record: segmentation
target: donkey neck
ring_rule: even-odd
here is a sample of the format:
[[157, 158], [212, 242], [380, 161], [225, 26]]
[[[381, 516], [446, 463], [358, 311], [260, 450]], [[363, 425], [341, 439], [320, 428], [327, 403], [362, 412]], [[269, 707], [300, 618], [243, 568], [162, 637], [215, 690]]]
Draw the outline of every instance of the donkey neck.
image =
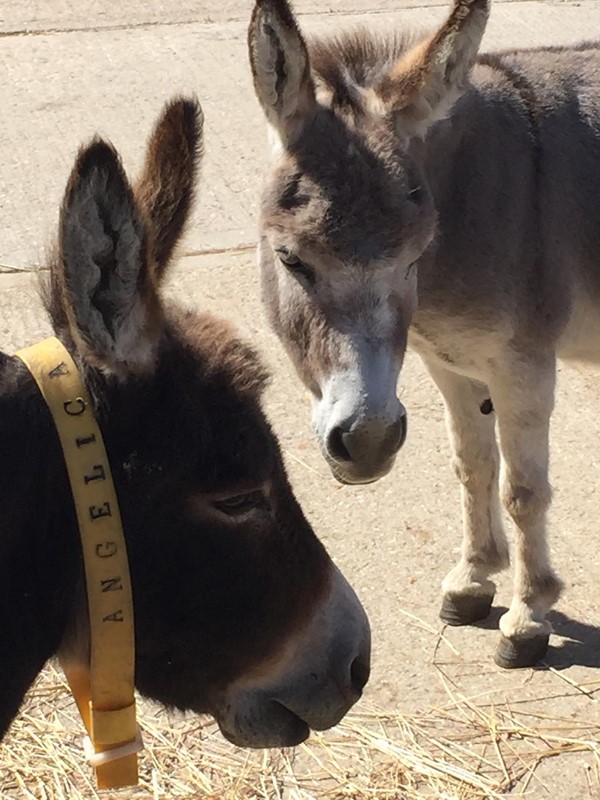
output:
[[534, 163], [537, 144], [537, 125], [530, 92], [515, 84], [517, 79], [508, 68], [504, 71], [502, 57], [498, 56], [492, 66], [483, 60], [474, 66], [470, 89], [455, 102], [448, 117], [434, 124], [423, 140], [412, 140], [411, 154], [423, 170], [439, 214], [461, 211], [493, 206], [498, 210], [513, 209], [514, 199], [509, 191], [499, 205], [497, 196], [513, 176], [522, 181], [529, 177], [528, 172], [523, 175], [523, 161], [527, 165]]
[[533, 263], [537, 246], [532, 231], [538, 230], [535, 216], [537, 155], [536, 138], [523, 96], [511, 90], [499, 72], [494, 72], [485, 64], [478, 64], [474, 69], [472, 87], [457, 102], [448, 118], [435, 124], [423, 141], [414, 143], [410, 152], [421, 169], [433, 198], [438, 217], [437, 234], [431, 247], [419, 263], [418, 310], [414, 320], [420, 327], [441, 316], [468, 319], [471, 326], [479, 319], [485, 325], [492, 308], [499, 310], [507, 298], [514, 297], [517, 290], [510, 264], [521, 264], [523, 268]]
[[26, 691], [47, 660], [57, 652], [72, 608], [80, 569], [76, 527], [69, 486], [59, 443], [49, 412], [24, 365], [0, 353], [0, 483], [3, 488], [4, 505], [0, 526], [0, 672], [3, 676], [0, 692], [0, 739], [17, 712]]
[[438, 210], [445, 200], [446, 196], [455, 194], [461, 187], [456, 185], [457, 172], [462, 175], [465, 168], [478, 156], [478, 152], [471, 152], [471, 160], [465, 150], [473, 140], [474, 130], [482, 126], [487, 115], [485, 93], [474, 86], [458, 100], [447, 117], [434, 123], [423, 138], [414, 138], [410, 144], [410, 154], [423, 171]]

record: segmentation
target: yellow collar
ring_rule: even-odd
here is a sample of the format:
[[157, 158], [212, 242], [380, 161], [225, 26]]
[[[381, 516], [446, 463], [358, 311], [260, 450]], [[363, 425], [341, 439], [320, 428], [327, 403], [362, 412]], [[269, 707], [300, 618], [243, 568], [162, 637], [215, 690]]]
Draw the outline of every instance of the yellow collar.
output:
[[95, 770], [99, 788], [116, 788], [138, 784], [137, 753], [142, 747], [136, 721], [134, 694], [134, 622], [132, 596], [127, 554], [117, 498], [103, 440], [86, 387], [71, 356], [57, 338], [50, 338], [16, 353], [32, 374], [51, 413], [61, 442], [78, 521], [86, 578], [91, 643], [90, 666], [62, 665], [89, 735], [88, 760]]

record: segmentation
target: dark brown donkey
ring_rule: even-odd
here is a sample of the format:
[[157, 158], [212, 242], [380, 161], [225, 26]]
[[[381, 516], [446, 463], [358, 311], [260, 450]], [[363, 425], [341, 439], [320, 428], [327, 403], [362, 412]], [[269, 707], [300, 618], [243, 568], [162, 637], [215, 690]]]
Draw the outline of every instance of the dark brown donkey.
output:
[[[189, 313], [162, 300], [159, 289], [189, 211], [201, 146], [201, 110], [195, 101], [178, 100], [167, 106], [151, 138], [142, 179], [131, 189], [114, 148], [98, 139], [80, 152], [66, 190], [47, 303], [55, 332], [83, 369], [105, 439], [119, 499], [129, 555], [136, 623], [136, 685], [140, 692], [167, 705], [214, 714], [225, 736], [236, 744], [254, 747], [294, 745], [306, 738], [310, 728], [325, 729], [337, 723], [359, 697], [369, 674], [369, 629], [364, 610], [307, 523], [287, 481], [278, 445], [260, 407], [265, 375], [256, 355], [227, 324], [208, 314]], [[33, 679], [50, 657], [87, 658], [86, 617], [78, 530], [59, 442], [49, 413], [29, 373], [16, 358], [0, 353], [0, 482], [4, 496], [0, 533], [0, 735], [5, 733]]]
[[530, 665], [545, 653], [550, 627], [546, 617], [562, 588], [548, 557], [545, 517], [550, 500], [548, 431], [554, 396], [556, 357], [600, 360], [600, 136], [600, 49], [598, 45], [510, 52], [476, 58], [491, 0], [455, 0], [448, 20], [430, 36], [378, 35], [364, 31], [305, 44], [286, 0], [258, 0], [248, 34], [256, 92], [271, 128], [274, 156], [262, 199], [260, 253], [264, 295], [273, 325], [314, 397], [313, 422], [325, 457], [339, 480], [354, 483], [373, 481], [388, 472], [406, 435], [406, 414], [395, 393], [407, 343], [419, 353], [444, 397], [456, 473], [462, 485], [464, 532], [462, 558], [443, 581], [443, 620], [463, 625], [488, 615], [496, 587], [490, 576], [509, 566], [508, 547], [501, 521], [500, 498], [515, 524], [515, 584], [510, 610], [499, 620], [502, 634], [496, 660], [505, 667]]

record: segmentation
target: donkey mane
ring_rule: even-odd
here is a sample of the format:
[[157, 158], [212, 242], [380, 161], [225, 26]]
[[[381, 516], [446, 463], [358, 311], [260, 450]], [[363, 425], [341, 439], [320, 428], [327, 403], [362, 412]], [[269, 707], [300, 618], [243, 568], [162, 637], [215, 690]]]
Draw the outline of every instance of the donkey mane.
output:
[[202, 361], [203, 377], [206, 382], [218, 383], [220, 379], [232, 387], [237, 394], [258, 399], [270, 381], [270, 374], [263, 364], [257, 351], [238, 336], [236, 328], [227, 321], [206, 313], [201, 315], [177, 306], [167, 306], [166, 313], [168, 326], [183, 335], [184, 340], [196, 347], [198, 352], [202, 352]]
[[[333, 110], [359, 115], [364, 113], [363, 98], [359, 89], [368, 89], [380, 84], [395, 63], [420, 41], [429, 36], [426, 30], [409, 30], [386, 33], [374, 32], [359, 26], [332, 37], [308, 38], [307, 43], [312, 71], [317, 84], [332, 94], [329, 103]], [[506, 72], [506, 65], [501, 64], [504, 58], [529, 52], [548, 53], [559, 53], [567, 50], [577, 52], [596, 51], [600, 49], [600, 41], [586, 41], [567, 47], [559, 45], [529, 48], [510, 48], [477, 55], [476, 63], [484, 65], [496, 71]]]
[[600, 41], [588, 40], [570, 45], [552, 45], [533, 47], [525, 47], [496, 49], [489, 53], [483, 53], [478, 56], [477, 63], [484, 61], [491, 56], [495, 56], [499, 57], [515, 55], [516, 56], [528, 53], [552, 53], [575, 52], [584, 52], [590, 50], [596, 51], [600, 49]]

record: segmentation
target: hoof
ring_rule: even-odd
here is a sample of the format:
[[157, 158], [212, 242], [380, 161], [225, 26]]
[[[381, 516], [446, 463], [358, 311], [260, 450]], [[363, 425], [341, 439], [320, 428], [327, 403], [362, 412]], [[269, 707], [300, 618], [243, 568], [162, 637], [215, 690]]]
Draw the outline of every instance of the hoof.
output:
[[484, 619], [489, 615], [494, 595], [444, 595], [439, 617], [445, 623], [452, 626], [461, 626], [470, 624]]
[[547, 651], [549, 640], [549, 635], [544, 635], [528, 638], [514, 639], [510, 639], [502, 635], [501, 636], [494, 658], [495, 663], [499, 666], [505, 669], [510, 669], [532, 667], [536, 665], [545, 655]]

